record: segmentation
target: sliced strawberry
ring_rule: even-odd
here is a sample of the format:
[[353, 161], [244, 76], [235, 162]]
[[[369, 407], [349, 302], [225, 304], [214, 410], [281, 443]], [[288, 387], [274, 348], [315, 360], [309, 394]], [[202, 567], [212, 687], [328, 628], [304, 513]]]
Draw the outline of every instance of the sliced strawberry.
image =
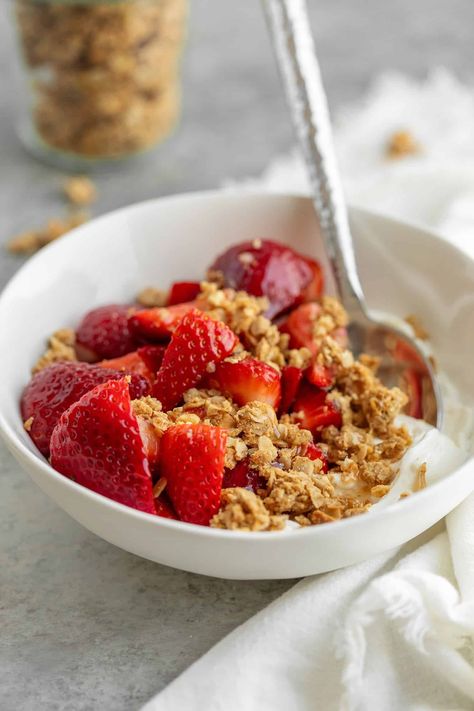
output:
[[266, 296], [270, 303], [267, 315], [272, 318], [303, 300], [305, 291], [314, 279], [313, 269], [306, 258], [287, 246], [268, 240], [255, 240], [251, 242], [244, 242], [230, 248], [215, 261], [211, 268], [222, 273], [225, 281], [225, 286], [244, 291], [255, 296]]
[[123, 380], [109, 381], [95, 387], [63, 413], [53, 432], [51, 439], [51, 464], [56, 470], [85, 487], [116, 501], [148, 513], [156, 513], [152, 490], [152, 480], [137, 421], [132, 411], [128, 384]]
[[166, 499], [164, 494], [161, 494], [160, 497], [156, 498], [155, 501], [156, 514], [159, 516], [175, 520], [179, 520], [178, 517], [172, 507], [170, 502]]
[[201, 288], [199, 282], [174, 282], [171, 287], [168, 298], [168, 306], [170, 306], [184, 303], [194, 301], [200, 292]]
[[308, 302], [312, 301], [316, 301], [322, 296], [324, 289], [324, 280], [323, 271], [320, 263], [315, 260], [306, 257], [306, 261], [312, 271], [312, 278], [308, 286], [304, 289], [303, 296], [304, 300]]
[[303, 456], [304, 456], [312, 460], [320, 460], [323, 464], [321, 471], [326, 474], [328, 470], [328, 461], [325, 452], [319, 447], [312, 442], [310, 442], [306, 447], [305, 451]]
[[155, 346], [146, 346], [119, 358], [104, 360], [97, 364], [101, 367], [112, 368], [130, 374], [137, 374], [145, 378], [151, 388], [155, 380], [156, 374], [162, 362], [165, 350], [164, 346], [157, 345]]
[[334, 385], [335, 381], [334, 374], [331, 368], [320, 364], [314, 361], [305, 372], [305, 375], [308, 381], [315, 386], [321, 389], [329, 389]]
[[139, 416], [137, 416], [137, 420], [145, 454], [150, 466], [153, 471], [157, 469], [160, 456], [160, 449], [161, 439], [158, 435], [156, 430], [150, 422]]
[[161, 341], [169, 339], [184, 316], [198, 306], [196, 302], [188, 302], [166, 307], [156, 307], [139, 311], [131, 315], [128, 322], [131, 333], [137, 338], [153, 341]]
[[394, 359], [401, 363], [405, 363], [407, 366], [410, 365], [422, 371], [426, 372], [426, 368], [424, 362], [419, 353], [404, 340], [400, 339], [396, 343], [392, 351]]
[[[318, 303], [313, 302], [300, 305], [291, 312], [283, 323], [279, 327], [279, 331], [290, 334], [290, 347], [295, 348], [307, 347], [314, 356], [317, 355], [318, 347], [314, 337], [314, 326], [321, 314], [321, 307]], [[348, 339], [347, 334], [347, 329], [343, 327], [338, 327], [330, 334], [342, 347], [346, 347]]]
[[205, 314], [194, 309], [183, 318], [177, 328], [166, 351], [152, 391], [153, 396], [160, 400], [164, 410], [169, 410], [178, 404], [186, 390], [197, 385], [210, 368], [214, 367], [222, 360], [231, 354], [238, 342], [237, 337], [230, 328], [221, 322], [214, 320]]
[[310, 385], [304, 384], [300, 390], [293, 406], [293, 412], [302, 415], [299, 423], [302, 428], [310, 430], [315, 435], [322, 429], [331, 425], [338, 427], [342, 426], [342, 417], [340, 411], [333, 401], [329, 399], [325, 391], [317, 390]]
[[234, 402], [241, 406], [256, 400], [270, 404], [273, 408], [277, 408], [281, 397], [280, 374], [276, 369], [261, 361], [251, 357], [249, 357], [237, 362], [223, 361], [217, 365], [215, 372], [207, 378], [207, 382], [210, 387], [218, 390], [230, 396]]
[[[24, 421], [33, 418], [29, 434], [38, 448], [46, 457], [49, 453], [50, 438], [53, 430], [63, 412], [86, 393], [96, 386], [110, 380], [123, 380], [124, 374], [117, 370], [84, 363], [68, 362], [55, 363], [35, 374], [25, 389], [21, 401], [21, 412]], [[133, 375], [130, 384], [131, 398], [138, 398], [146, 394], [149, 389], [148, 383], [139, 375]]]
[[280, 331], [286, 332], [290, 334], [290, 347], [297, 348], [305, 347], [309, 349], [313, 355], [317, 354], [318, 348], [314, 339], [314, 325], [321, 313], [321, 308], [319, 304], [311, 302], [300, 305], [290, 313], [284, 324], [280, 327]]
[[224, 429], [203, 424], [181, 424], [169, 428], [163, 435], [161, 449], [161, 475], [167, 479], [167, 492], [180, 519], [189, 522], [209, 526], [210, 519], [219, 509], [223, 477], [227, 434]]
[[259, 473], [257, 469], [250, 468], [248, 460], [244, 460], [237, 463], [233, 469], [225, 469], [223, 479], [222, 488], [230, 488], [241, 487], [253, 491], [255, 494], [259, 488], [263, 488], [265, 485], [265, 480]]
[[293, 366], [285, 366], [282, 371], [281, 382], [282, 395], [279, 410], [279, 415], [287, 413], [290, 409], [295, 399], [301, 382], [303, 378], [303, 369]]
[[149, 346], [144, 346], [138, 349], [138, 353], [148, 368], [155, 376], [161, 366], [166, 348], [164, 345], [147, 345]]
[[423, 397], [423, 376], [419, 370], [412, 368], [407, 368], [403, 373], [402, 378], [401, 387], [408, 396], [409, 401], [405, 409], [406, 414], [417, 419], [423, 419], [423, 409], [422, 405]]
[[91, 362], [123, 356], [136, 348], [136, 344], [130, 332], [128, 324], [128, 318], [132, 307], [125, 305], [111, 304], [94, 309], [85, 315], [79, 325], [76, 332], [76, 340], [78, 355], [82, 359]]

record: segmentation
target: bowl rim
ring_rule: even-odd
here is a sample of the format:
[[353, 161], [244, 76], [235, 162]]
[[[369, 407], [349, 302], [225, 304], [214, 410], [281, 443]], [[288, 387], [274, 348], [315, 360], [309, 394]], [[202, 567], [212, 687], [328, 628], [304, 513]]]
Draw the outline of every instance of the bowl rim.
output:
[[[124, 514], [150, 525], [184, 534], [194, 534], [201, 537], [228, 540], [248, 540], [259, 541], [259, 545], [266, 545], [271, 541], [290, 538], [297, 536], [302, 539], [321, 538], [346, 528], [351, 529], [367, 519], [365, 515], [333, 521], [330, 526], [291, 527], [279, 532], [276, 540], [272, 532], [229, 530], [220, 529], [166, 518], [140, 511], [95, 492], [71, 480], [57, 471], [38, 453], [31, 451], [18, 435], [5, 417], [0, 401], [0, 434], [12, 453], [18, 455], [22, 461], [26, 460], [30, 466], [77, 495], [90, 500], [115, 512]], [[6, 296], [13, 289], [25, 270], [41, 266], [43, 262], [48, 260], [51, 253], [67, 250], [72, 241], [83, 239], [83, 233], [107, 220], [129, 213], [138, 212], [144, 208], [171, 202], [231, 199], [291, 199], [311, 201], [311, 197], [300, 192], [280, 192], [235, 187], [229, 188], [181, 193], [153, 198], [128, 205], [106, 213], [72, 230], [59, 241], [51, 243], [27, 260], [9, 280], [0, 294], [0, 314]], [[444, 488], [449, 480], [452, 484], [463, 477], [474, 461], [474, 455], [470, 455], [463, 464], [448, 475], [412, 496], [391, 503], [381, 510], [367, 512], [372, 522], [403, 511], [408, 512], [421, 505]], [[434, 239], [474, 268], [474, 260], [462, 250], [436, 233], [417, 224], [387, 216], [380, 212], [354, 207], [350, 207], [351, 215], [374, 217], [394, 226], [406, 228]]]

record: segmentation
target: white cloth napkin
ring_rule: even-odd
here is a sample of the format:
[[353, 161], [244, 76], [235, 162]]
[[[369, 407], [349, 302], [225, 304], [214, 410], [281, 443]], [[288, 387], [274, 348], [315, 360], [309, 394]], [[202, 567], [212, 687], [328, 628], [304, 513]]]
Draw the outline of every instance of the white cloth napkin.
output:
[[[466, 710], [474, 708], [474, 494], [437, 526], [400, 549], [347, 569], [306, 579], [226, 637], [146, 705], [142, 711], [297, 711], [341, 709], [345, 711]], [[382, 76], [361, 106], [345, 110], [337, 122], [336, 140], [350, 201], [435, 227], [474, 257], [474, 166], [474, 106], [474, 93], [459, 84], [447, 72], [439, 70], [422, 85], [398, 75]], [[303, 168], [297, 154], [279, 160], [266, 171], [262, 184], [270, 190], [307, 191]], [[391, 163], [383, 157], [383, 146], [393, 130], [407, 129], [422, 145], [422, 154]]]

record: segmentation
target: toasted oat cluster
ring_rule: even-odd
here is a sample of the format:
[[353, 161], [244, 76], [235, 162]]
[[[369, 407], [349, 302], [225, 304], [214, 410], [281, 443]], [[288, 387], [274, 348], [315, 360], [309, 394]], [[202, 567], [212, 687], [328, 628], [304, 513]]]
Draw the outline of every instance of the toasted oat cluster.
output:
[[[139, 306], [110, 304], [88, 312], [75, 330], [63, 329], [50, 337], [48, 349], [35, 366], [34, 375], [21, 400], [25, 429], [57, 470], [96, 491], [148, 513], [227, 530], [278, 531], [290, 521], [302, 527], [353, 517], [366, 511], [390, 490], [400, 460], [412, 442], [407, 429], [394, 423], [409, 399], [400, 388], [386, 388], [377, 377], [378, 360], [365, 354], [356, 360], [347, 346], [347, 316], [339, 301], [322, 293], [323, 284], [319, 264], [275, 243], [260, 240], [239, 246], [246, 259], [235, 259], [235, 247], [228, 265], [221, 256], [203, 282], [176, 282], [167, 294], [152, 287], [140, 293]], [[278, 279], [277, 289], [261, 276], [267, 273]], [[418, 488], [426, 482], [426, 467], [418, 474]]]
[[91, 157], [110, 157], [134, 152], [150, 146], [166, 135], [174, 125], [179, 109], [178, 68], [186, 17], [186, 0], [131, 0], [78, 3], [58, 2], [51, 0], [15, 0], [20, 39], [27, 66], [31, 70], [35, 96], [34, 121], [41, 138], [52, 147]]

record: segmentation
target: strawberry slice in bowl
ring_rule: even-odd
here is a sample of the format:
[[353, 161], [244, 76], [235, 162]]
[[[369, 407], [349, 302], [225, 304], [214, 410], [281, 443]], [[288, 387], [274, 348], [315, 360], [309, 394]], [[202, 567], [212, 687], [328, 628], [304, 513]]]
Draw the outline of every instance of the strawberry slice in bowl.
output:
[[216, 259], [209, 271], [220, 273], [223, 277], [225, 286], [238, 290], [242, 290], [254, 296], [265, 296], [269, 299], [268, 317], [272, 318], [305, 300], [305, 290], [310, 289], [310, 293], [314, 293], [317, 289], [314, 284], [315, 280], [314, 260], [309, 260], [286, 245], [267, 240], [258, 240], [242, 242], [230, 248]]
[[327, 393], [323, 390], [319, 390], [308, 384], [304, 383], [299, 392], [292, 408], [298, 422], [302, 428], [310, 430], [316, 437], [323, 428], [333, 425], [338, 428], [342, 426], [342, 416], [340, 411], [334, 401], [329, 398]]
[[288, 412], [293, 404], [295, 399], [301, 382], [303, 378], [304, 373], [301, 368], [293, 366], [285, 366], [282, 371], [281, 382], [282, 395], [279, 410], [280, 415]]
[[225, 360], [220, 362], [216, 367], [215, 372], [206, 379], [206, 384], [210, 387], [230, 396], [234, 402], [241, 406], [253, 401], [258, 401], [270, 404], [273, 408], [277, 410], [281, 397], [281, 377], [279, 372], [271, 366], [255, 358], [247, 357], [239, 361]]
[[201, 287], [199, 282], [174, 282], [171, 287], [166, 305], [171, 306], [194, 301], [200, 292]]
[[[21, 413], [24, 422], [30, 420], [29, 434], [38, 448], [46, 457], [49, 453], [50, 440], [53, 430], [64, 411], [94, 387], [111, 380], [122, 380], [125, 374], [114, 368], [104, 367], [100, 365], [66, 361], [53, 364], [35, 374], [24, 390], [21, 401]], [[131, 377], [129, 387], [132, 398], [137, 398], [147, 394], [149, 387], [148, 381], [140, 374], [135, 373]]]
[[120, 357], [134, 350], [137, 344], [129, 327], [129, 313], [134, 310], [132, 306], [120, 304], [109, 304], [89, 311], [82, 319], [76, 331], [76, 348], [79, 359], [88, 362], [94, 362], [104, 359], [110, 359]]
[[159, 345], [144, 346], [124, 356], [118, 358], [100, 361], [97, 365], [104, 368], [111, 368], [132, 375], [140, 375], [152, 386], [156, 378], [156, 374], [160, 367], [166, 350], [165, 346]]
[[128, 320], [128, 326], [133, 336], [137, 339], [142, 341], [159, 342], [169, 340], [184, 316], [199, 306], [197, 300], [184, 303], [180, 303], [175, 305], [163, 307], [153, 307], [149, 309], [144, 309], [131, 314]]
[[147, 513], [156, 514], [151, 475], [137, 420], [132, 411], [129, 389], [124, 378], [116, 381], [108, 381], [90, 390], [61, 415], [51, 437], [51, 464], [56, 470], [85, 487], [123, 504]]
[[206, 526], [219, 509], [223, 479], [227, 432], [222, 428], [204, 424], [180, 424], [168, 429], [163, 436], [161, 446], [161, 474], [167, 481], [166, 491], [178, 515], [181, 520]]
[[180, 322], [165, 352], [162, 364], [157, 376], [152, 391], [153, 396], [160, 401], [164, 410], [170, 410], [178, 404], [186, 390], [196, 386], [209, 371], [215, 368], [218, 363], [233, 352], [238, 343], [238, 338], [230, 328], [222, 322], [214, 320], [205, 314], [194, 309], [185, 315]]

